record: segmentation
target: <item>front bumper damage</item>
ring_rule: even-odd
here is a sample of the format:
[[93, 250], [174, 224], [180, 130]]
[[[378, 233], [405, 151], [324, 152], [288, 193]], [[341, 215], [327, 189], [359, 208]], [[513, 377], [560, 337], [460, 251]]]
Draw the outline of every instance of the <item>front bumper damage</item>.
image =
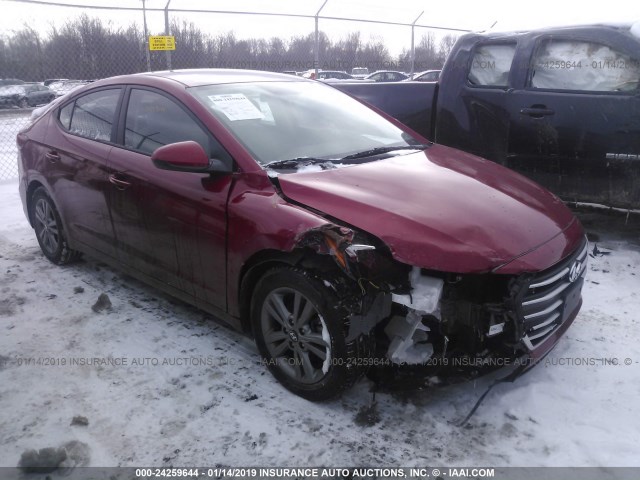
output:
[[587, 268], [588, 245], [585, 238], [579, 248], [558, 264], [542, 272], [512, 276], [503, 276], [495, 274], [454, 276], [414, 269], [411, 275], [411, 294], [409, 303], [406, 295], [393, 295], [392, 317], [384, 326], [384, 335], [376, 337], [389, 340], [378, 347], [378, 355], [385, 355], [386, 360], [374, 375], [380, 383], [397, 388], [415, 388], [449, 384], [472, 379], [505, 367], [511, 367], [521, 373], [528, 371], [550, 352], [575, 319], [582, 303], [581, 292]]
[[381, 387], [414, 389], [449, 384], [472, 379], [504, 367], [513, 367], [524, 372], [540, 361], [553, 347], [574, 320], [581, 305], [581, 291], [586, 271], [587, 239], [573, 253], [553, 267], [542, 272], [517, 275], [483, 274], [453, 274], [411, 267], [393, 260], [384, 245], [344, 227], [328, 227], [310, 232], [300, 241], [303, 246], [310, 247], [317, 253], [331, 256], [344, 275], [340, 278], [325, 279], [325, 283], [342, 294], [350, 312], [347, 342], [363, 335], [374, 334], [376, 343], [375, 358], [371, 359], [370, 377]]

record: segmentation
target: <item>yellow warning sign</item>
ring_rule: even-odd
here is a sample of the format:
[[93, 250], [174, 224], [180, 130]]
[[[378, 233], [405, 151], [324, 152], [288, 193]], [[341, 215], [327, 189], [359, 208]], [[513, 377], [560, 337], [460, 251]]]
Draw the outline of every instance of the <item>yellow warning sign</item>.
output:
[[175, 50], [175, 36], [149, 36], [149, 50], [153, 51], [164, 50]]

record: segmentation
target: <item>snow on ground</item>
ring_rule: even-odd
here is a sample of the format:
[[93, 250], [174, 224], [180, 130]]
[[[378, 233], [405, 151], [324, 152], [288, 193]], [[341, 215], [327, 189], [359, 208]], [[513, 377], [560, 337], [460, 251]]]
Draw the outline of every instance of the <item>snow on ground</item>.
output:
[[[640, 251], [637, 234], [630, 240], [616, 234], [611, 226], [601, 229], [598, 249], [610, 248], [611, 254], [590, 259], [583, 310], [547, 361], [513, 383], [497, 384], [465, 428], [457, 426], [489, 384], [491, 379], [422, 392], [377, 395], [379, 422], [370, 426], [359, 421], [358, 412], [372, 401], [368, 381], [363, 381], [339, 400], [314, 405], [282, 389], [261, 364], [252, 341], [221, 326], [208, 316], [90, 258], [67, 267], [55, 267], [41, 255], [34, 235], [23, 215], [15, 180], [0, 187], [0, 466], [16, 466], [24, 450], [60, 446], [74, 440], [85, 446], [72, 461], [83, 466], [188, 466], [192, 465], [273, 466], [639, 466], [640, 422], [636, 404], [640, 395]], [[101, 293], [109, 295], [113, 309], [96, 313], [91, 309]], [[111, 359], [111, 365], [70, 365], [92, 358]], [[85, 416], [89, 425], [70, 425], [75, 416]], [[602, 364], [602, 358], [617, 358], [618, 365]], [[41, 359], [40, 364], [24, 365], [30, 359]]]

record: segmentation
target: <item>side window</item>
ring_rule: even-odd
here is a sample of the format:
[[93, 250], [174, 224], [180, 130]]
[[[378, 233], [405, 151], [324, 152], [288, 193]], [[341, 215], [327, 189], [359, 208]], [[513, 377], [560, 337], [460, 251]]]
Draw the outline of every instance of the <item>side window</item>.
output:
[[221, 146], [217, 145], [206, 131], [176, 103], [163, 95], [146, 90], [132, 89], [126, 117], [124, 145], [134, 150], [149, 154], [164, 145], [177, 142], [192, 140], [200, 144], [210, 156], [225, 160], [230, 158]]
[[534, 59], [530, 87], [544, 89], [609, 92], [634, 91], [638, 89], [638, 83], [640, 79], [640, 60], [621, 53], [605, 45], [592, 42], [577, 40], [565, 40], [547, 39], [540, 44]]
[[490, 45], [482, 45], [475, 49], [468, 77], [469, 83], [475, 86], [481, 86], [504, 87], [508, 86], [508, 79], [516, 49], [516, 44], [494, 44]]
[[73, 108], [75, 103], [73, 102], [69, 104], [60, 109], [59, 116], [59, 120], [62, 125], [64, 129], [69, 130], [70, 124]]
[[77, 99], [72, 103], [66, 106], [61, 109], [59, 119], [64, 128], [70, 132], [86, 138], [103, 141], [110, 141], [112, 128], [121, 90], [120, 88], [103, 90], [85, 95]]

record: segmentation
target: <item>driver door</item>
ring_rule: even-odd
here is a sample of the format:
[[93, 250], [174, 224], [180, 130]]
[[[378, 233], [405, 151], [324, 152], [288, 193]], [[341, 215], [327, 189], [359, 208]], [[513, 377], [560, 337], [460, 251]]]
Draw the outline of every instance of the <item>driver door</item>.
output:
[[121, 117], [125, 121], [120, 133], [121, 148], [114, 147], [109, 157], [110, 205], [119, 257], [121, 262], [172, 290], [195, 298], [196, 303], [211, 304], [226, 311], [226, 203], [232, 181], [232, 175], [213, 177], [207, 174], [168, 171], [155, 168], [149, 156], [160, 146], [191, 139], [201, 144], [210, 155], [231, 163], [231, 159], [191, 112], [178, 101], [158, 90], [134, 87], [127, 90], [125, 99], [126, 111]]

